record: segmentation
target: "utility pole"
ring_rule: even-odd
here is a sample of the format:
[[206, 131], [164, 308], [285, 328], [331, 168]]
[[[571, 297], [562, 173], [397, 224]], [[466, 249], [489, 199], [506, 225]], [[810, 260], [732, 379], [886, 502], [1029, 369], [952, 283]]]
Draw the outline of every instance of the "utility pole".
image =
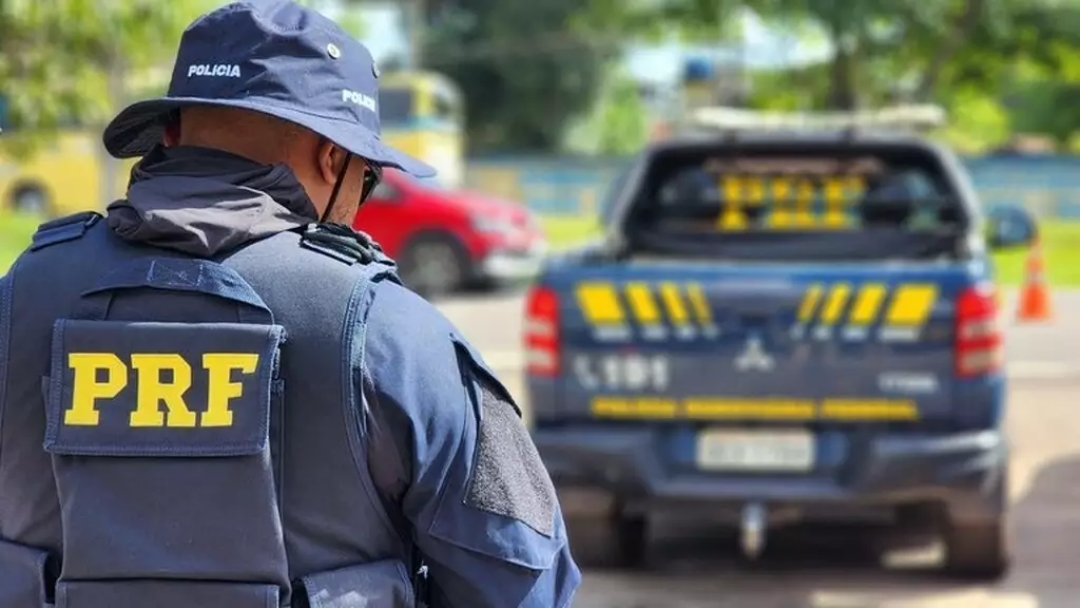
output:
[[402, 17], [408, 46], [407, 55], [408, 67], [413, 70], [419, 70], [423, 63], [423, 37], [425, 26], [425, 0], [406, 0], [405, 5], [402, 9]]
[[738, 39], [738, 77], [739, 81], [738, 90], [738, 105], [741, 107], [748, 107], [749, 98], [752, 92], [752, 81], [750, 76], [749, 53], [746, 30], [746, 16], [740, 14], [738, 21], [738, 31], [737, 35]]
[[[116, 112], [129, 101], [127, 88], [129, 72], [122, 52], [118, 44], [119, 36], [112, 36], [113, 45], [106, 51], [107, 87], [108, 102], [111, 111]], [[117, 198], [121, 178], [120, 169], [120, 161], [107, 152], [103, 145], [98, 143], [99, 173], [99, 189], [98, 196], [102, 207], [109, 205]]]

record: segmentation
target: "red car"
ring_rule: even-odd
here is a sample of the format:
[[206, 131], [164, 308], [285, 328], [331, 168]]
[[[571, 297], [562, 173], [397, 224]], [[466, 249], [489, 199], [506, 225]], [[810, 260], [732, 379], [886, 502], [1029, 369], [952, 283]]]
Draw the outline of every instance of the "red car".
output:
[[382, 182], [356, 216], [353, 227], [371, 235], [398, 264], [401, 278], [407, 286], [426, 296], [438, 295], [476, 286], [492, 286], [529, 278], [535, 274], [547, 249], [546, 239], [534, 216], [523, 206], [472, 192], [445, 189], [431, 182], [417, 180], [397, 171], [386, 170]]

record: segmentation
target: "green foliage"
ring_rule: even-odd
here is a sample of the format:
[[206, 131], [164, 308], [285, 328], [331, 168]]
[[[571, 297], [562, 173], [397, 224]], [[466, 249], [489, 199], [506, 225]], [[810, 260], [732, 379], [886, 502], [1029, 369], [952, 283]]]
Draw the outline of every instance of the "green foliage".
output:
[[827, 0], [808, 2], [801, 0], [757, 0], [751, 4], [768, 21], [784, 23], [801, 23], [824, 33], [834, 51], [828, 74], [829, 91], [825, 102], [829, 108], [845, 109], [878, 104], [889, 98], [907, 97], [926, 102], [935, 97], [945, 68], [981, 28], [992, 35], [1001, 29], [1002, 14], [1010, 0], [868, 0], [859, 1]]
[[647, 137], [646, 110], [640, 96], [636, 81], [623, 74], [616, 74], [604, 96], [600, 114], [600, 123], [599, 152], [603, 154], [616, 155], [630, 155], [639, 150], [644, 144]]
[[942, 102], [958, 120], [944, 135], [966, 148], [993, 145], [1004, 137], [1008, 127], [1052, 135], [1063, 144], [1073, 140], [1080, 127], [1080, 3], [1075, 0], [741, 0], [589, 0], [582, 23], [649, 39], [674, 29], [693, 39], [711, 33], [714, 44], [728, 36], [717, 29], [725, 20], [733, 21], [739, 10], [751, 10], [772, 26], [826, 38], [834, 52], [830, 60], [821, 65], [755, 74], [751, 106], [772, 109], [847, 109], [902, 100]]
[[0, 116], [5, 128], [14, 132], [3, 139], [9, 151], [27, 155], [45, 137], [58, 128], [75, 124], [98, 124], [115, 110], [123, 95], [117, 86], [127, 75], [171, 58], [182, 31], [195, 16], [225, 2], [218, 0], [126, 0], [122, 2], [102, 2], [98, 0], [9, 0], [0, 4], [0, 94], [5, 100], [6, 116]]
[[474, 152], [503, 151], [550, 151], [558, 148], [566, 126], [577, 116], [591, 108], [598, 96], [605, 61], [614, 49], [582, 32], [571, 30], [570, 26], [579, 6], [578, 0], [461, 0], [451, 3], [432, 2], [428, 18], [430, 27], [425, 36], [424, 61], [426, 68], [442, 72], [457, 83], [464, 95], [469, 148]]
[[743, 0], [587, 0], [582, 10], [576, 15], [575, 25], [583, 31], [607, 33], [637, 39], [658, 39], [675, 32], [683, 40], [708, 42], [716, 42], [718, 38], [730, 40], [738, 38], [739, 32], [737, 16], [751, 3]]
[[322, 13], [335, 20], [341, 28], [354, 37], [361, 39], [365, 32], [364, 22], [361, 13], [362, 2], [355, 0], [294, 0], [299, 4], [306, 6]]
[[1014, 10], [1009, 14], [1004, 26], [995, 32], [982, 28], [976, 31], [972, 43], [959, 52], [952, 63], [943, 70], [944, 85], [950, 88], [974, 88], [986, 95], [1001, 100], [1008, 111], [1013, 131], [1050, 135], [1064, 150], [1080, 131], [1080, 5], [1052, 0], [1014, 0]]
[[566, 146], [572, 152], [597, 155], [618, 156], [632, 155], [642, 148], [647, 139], [646, 109], [638, 89], [638, 83], [625, 72], [612, 68], [609, 73], [605, 85], [593, 110], [569, 130]]
[[1008, 96], [1013, 106], [1019, 110], [1015, 116], [1015, 130], [1024, 133], [1042, 133], [1052, 135], [1062, 147], [1067, 147], [1074, 136], [1080, 135], [1080, 83], [1059, 81], [1048, 79], [1033, 79], [1018, 82], [1016, 87]]
[[983, 94], [976, 90], [968, 88], [955, 91], [950, 96], [946, 105], [955, 109], [948, 125], [940, 135], [944, 140], [961, 153], [977, 154], [998, 147], [1007, 142], [1011, 131], [1011, 120], [1007, 111], [996, 99]]

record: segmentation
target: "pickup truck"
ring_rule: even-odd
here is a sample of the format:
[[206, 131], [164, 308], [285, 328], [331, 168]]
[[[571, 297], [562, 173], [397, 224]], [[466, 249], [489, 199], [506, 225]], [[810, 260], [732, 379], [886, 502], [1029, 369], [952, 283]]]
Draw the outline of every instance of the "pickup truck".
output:
[[[868, 524], [886, 529], [929, 532], [944, 542], [946, 570], [958, 576], [997, 579], [1009, 569], [1007, 488], [1009, 449], [1003, 425], [1007, 394], [998, 306], [988, 248], [1026, 246], [1035, 236], [1034, 220], [1020, 208], [984, 214], [964, 168], [951, 152], [914, 135], [820, 130], [809, 133], [763, 132], [700, 136], [657, 143], [641, 153], [616, 181], [602, 214], [606, 235], [596, 243], [548, 260], [527, 294], [524, 329], [527, 389], [536, 444], [559, 492], [573, 540], [587, 532], [591, 541], [575, 545], [575, 554], [584, 565], [638, 566], [646, 554], [650, 522], [660, 515], [737, 525], [742, 550], [751, 558], [762, 552], [768, 529], [796, 523]], [[571, 505], [604, 504], [599, 518], [571, 513]]]

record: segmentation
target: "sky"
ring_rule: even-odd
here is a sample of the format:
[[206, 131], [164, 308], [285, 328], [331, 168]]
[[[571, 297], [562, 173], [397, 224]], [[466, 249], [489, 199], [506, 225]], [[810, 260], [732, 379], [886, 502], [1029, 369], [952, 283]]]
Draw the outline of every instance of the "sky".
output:
[[[745, 56], [750, 67], [763, 68], [818, 61], [827, 57], [829, 53], [828, 45], [795, 40], [769, 28], [756, 16], [749, 14], [744, 19], [743, 23], [746, 41]], [[638, 46], [628, 50], [626, 64], [628, 71], [638, 79], [662, 84], [673, 82], [681, 71], [682, 59], [688, 57], [708, 57], [717, 53], [708, 49], [692, 48], [673, 42], [661, 45]], [[364, 42], [371, 50], [376, 59], [382, 59], [405, 50], [406, 42], [398, 17], [397, 9], [392, 6], [370, 6], [363, 9], [365, 28]]]

